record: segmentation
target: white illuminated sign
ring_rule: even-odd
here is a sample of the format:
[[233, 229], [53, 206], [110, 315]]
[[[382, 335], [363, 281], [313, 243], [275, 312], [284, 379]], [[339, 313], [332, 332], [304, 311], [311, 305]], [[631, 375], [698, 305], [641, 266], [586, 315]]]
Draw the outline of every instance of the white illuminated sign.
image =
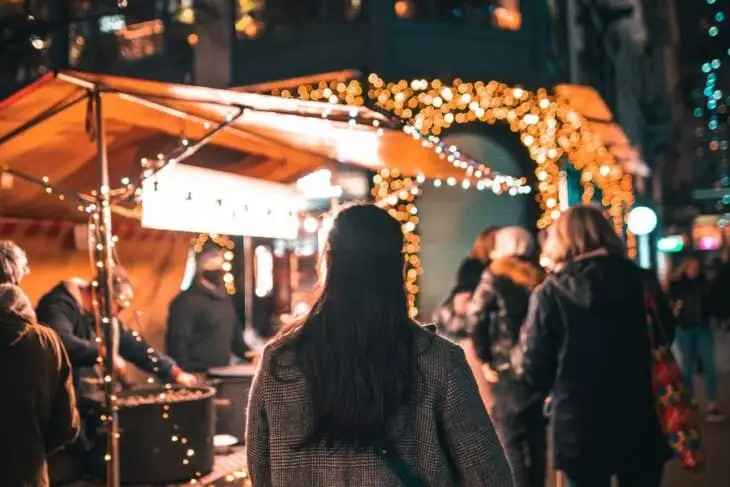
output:
[[213, 233], [267, 238], [296, 239], [300, 226], [298, 213], [304, 202], [302, 195], [292, 187], [260, 180], [182, 164], [166, 168], [156, 176], [144, 181], [142, 189], [142, 226], [147, 228], [200, 233]]
[[330, 170], [326, 169], [320, 169], [300, 178], [296, 183], [296, 188], [308, 198], [315, 199], [320, 198], [341, 197], [343, 192], [341, 186], [332, 186], [332, 174]]

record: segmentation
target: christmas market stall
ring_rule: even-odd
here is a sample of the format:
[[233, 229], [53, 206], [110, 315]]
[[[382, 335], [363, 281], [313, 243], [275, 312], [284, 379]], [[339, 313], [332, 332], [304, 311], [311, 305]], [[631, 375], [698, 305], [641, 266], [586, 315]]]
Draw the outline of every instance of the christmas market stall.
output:
[[[196, 249], [208, 239], [232, 249], [230, 236], [292, 240], [300, 229], [302, 190], [291, 183], [324, 167], [335, 175], [345, 163], [392, 176], [398, 182], [377, 189], [382, 204], [412, 198], [418, 176], [448, 180], [456, 177], [498, 193], [525, 192], [524, 180], [500, 175], [434, 136], [425, 136], [393, 115], [365, 107], [339, 106], [325, 103], [68, 71], [49, 74], [0, 103], [0, 228], [4, 237], [11, 237], [27, 248], [33, 272], [23, 284], [34, 300], [61, 279], [92, 270], [98, 341], [104, 349], [100, 422], [106, 433], [102, 448], [93, 453], [107, 485], [188, 482], [211, 485], [221, 479], [242, 482], [242, 451], [215, 457], [213, 420], [215, 403], [213, 387], [203, 385], [190, 388], [149, 383], [148, 389], [120, 392], [115, 363], [118, 341], [117, 305], [121, 296], [112, 295], [115, 268], [123, 263], [137, 285], [135, 307], [142, 303], [146, 311], [121, 318], [140, 335], [161, 336], [167, 304], [181, 287], [190, 237], [197, 234]], [[246, 280], [246, 293], [271, 291], [266, 279]], [[255, 265], [271, 272], [272, 262], [262, 252]], [[417, 241], [409, 238], [409, 258], [417, 252]], [[409, 222], [404, 220], [404, 231], [412, 233]], [[390, 210], [402, 219], [396, 204]], [[231, 270], [229, 282], [238, 276]]]

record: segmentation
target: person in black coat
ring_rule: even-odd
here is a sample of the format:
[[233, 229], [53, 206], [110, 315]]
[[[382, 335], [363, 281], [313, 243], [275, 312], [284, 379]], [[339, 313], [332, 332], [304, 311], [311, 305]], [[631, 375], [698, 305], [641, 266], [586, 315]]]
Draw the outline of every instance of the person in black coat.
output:
[[[689, 255], [684, 258], [678, 275], [671, 282], [669, 288], [669, 296], [673, 303], [678, 322], [678, 327], [676, 340], [681, 354], [681, 362], [688, 395], [694, 399], [693, 379], [697, 358], [701, 361], [706, 381], [707, 400], [706, 417], [707, 421], [715, 423], [726, 421], [725, 415], [718, 406], [718, 385], [715, 355], [715, 343], [713, 331], [710, 325], [713, 311], [720, 309], [717, 304], [713, 305], [712, 285], [703, 272], [700, 261], [696, 255]], [[723, 300], [716, 298], [716, 303]]]
[[196, 276], [190, 288], [179, 294], [171, 303], [168, 319], [166, 343], [168, 353], [185, 369], [198, 373], [206, 373], [209, 369], [230, 365], [231, 353], [242, 360], [248, 360], [249, 349], [244, 340], [243, 329], [234, 305], [226, 289], [224, 278], [226, 272], [224, 268], [225, 261], [223, 251], [216, 247], [208, 247], [196, 256]]
[[491, 415], [514, 472], [515, 487], [544, 487], [546, 471], [546, 423], [543, 413], [543, 397], [511, 369], [511, 351], [517, 345], [532, 290], [542, 281], [544, 274], [542, 269], [529, 260], [534, 251], [534, 239], [525, 229], [518, 227], [507, 227], [497, 232], [489, 266], [485, 270], [469, 304], [467, 318], [477, 356], [482, 365], [484, 376], [490, 384], [493, 405]]
[[661, 293], [656, 277], [640, 269], [624, 256], [623, 244], [599, 209], [588, 207], [577, 207], [567, 210], [555, 224], [556, 238], [562, 250], [554, 256], [561, 270], [545, 279], [532, 295], [519, 347], [513, 355], [513, 366], [546, 395], [552, 394], [553, 465], [555, 469], [564, 472], [568, 487], [609, 487], [613, 475], [617, 476], [620, 486], [660, 487], [665, 462], [672, 456], [657, 415], [651, 377], [651, 345], [646, 317], [645, 290], [654, 293], [664, 333], [655, 333], [655, 343], [670, 344], [673, 337], [672, 314], [666, 299]]
[[[100, 378], [97, 367], [106, 352], [96, 341], [96, 323], [94, 307], [94, 287], [82, 279], [74, 278], [58, 284], [40, 299], [36, 311], [39, 322], [55, 330], [61, 339], [68, 353], [73, 369], [75, 387], [79, 398], [87, 398], [96, 393], [98, 388], [88, 386]], [[119, 321], [119, 339], [118, 358], [115, 365], [121, 373], [127, 361], [147, 372], [154, 374], [163, 380], [176, 382], [183, 385], [192, 385], [196, 383], [196, 379], [177, 365], [174, 360], [162, 353], [153, 349], [138, 333], [127, 328]], [[134, 293], [131, 282], [123, 269], [115, 266], [112, 279], [115, 315], [131, 303]]]

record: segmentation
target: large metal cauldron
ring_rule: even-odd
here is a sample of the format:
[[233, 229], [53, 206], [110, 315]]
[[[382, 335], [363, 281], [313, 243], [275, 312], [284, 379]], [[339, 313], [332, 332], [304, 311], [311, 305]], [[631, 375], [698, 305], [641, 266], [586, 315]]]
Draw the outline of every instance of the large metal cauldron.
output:
[[[121, 483], [126, 484], [166, 484], [185, 481], [212, 472], [214, 461], [214, 406], [213, 401], [216, 391], [213, 387], [203, 386], [186, 388], [175, 386], [166, 388], [162, 386], [151, 386], [132, 389], [119, 394], [120, 462]], [[94, 458], [102, 460], [95, 463], [98, 476], [104, 477], [105, 439], [100, 439]]]
[[232, 366], [209, 369], [208, 374], [209, 383], [214, 386], [218, 392], [216, 401], [217, 405], [216, 413], [217, 417], [216, 428], [216, 434], [225, 434], [233, 436], [243, 442], [245, 437], [246, 415], [249, 392], [256, 370], [256, 366], [249, 364], [241, 364]]

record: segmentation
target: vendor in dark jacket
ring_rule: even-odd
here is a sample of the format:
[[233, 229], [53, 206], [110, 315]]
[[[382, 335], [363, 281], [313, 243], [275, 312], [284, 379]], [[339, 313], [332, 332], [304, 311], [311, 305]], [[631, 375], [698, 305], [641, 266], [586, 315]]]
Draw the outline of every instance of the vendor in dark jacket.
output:
[[35, 314], [27, 297], [19, 287], [4, 282], [0, 287], [0, 381], [0, 390], [5, 394], [0, 404], [0, 484], [4, 487], [45, 487], [49, 485], [46, 457], [77, 438], [81, 426], [76, 407], [69, 360], [58, 337], [52, 330], [37, 324]]
[[227, 291], [224, 279], [226, 272], [224, 254], [220, 248], [210, 246], [205, 248], [196, 257], [196, 275], [192, 286], [178, 295], [171, 304], [168, 319], [166, 341], [167, 351], [182, 367], [192, 372], [204, 373], [212, 368], [230, 365], [231, 354], [246, 361], [249, 349], [245, 343], [243, 335], [243, 328], [233, 303]]
[[[90, 392], [82, 378], [96, 379], [100, 377], [96, 366], [100, 364], [104, 351], [96, 342], [94, 307], [94, 291], [91, 284], [76, 278], [60, 283], [40, 299], [37, 308], [38, 321], [52, 328], [58, 333], [68, 353], [72, 365], [77, 395], [88, 398]], [[172, 359], [154, 349], [135, 331], [128, 330], [120, 321], [119, 326], [119, 347], [118, 352], [121, 359], [114, 365], [123, 370], [125, 360], [165, 381], [171, 380], [182, 385], [193, 385], [196, 381], [192, 375], [183, 371]], [[112, 280], [116, 314], [131, 303], [134, 293], [131, 282], [122, 268], [115, 267]]]
[[511, 350], [519, 344], [520, 331], [527, 311], [531, 292], [544, 278], [543, 270], [529, 260], [535, 249], [534, 239], [525, 229], [518, 227], [506, 227], [496, 232], [493, 249], [490, 255], [491, 262], [484, 272], [468, 306], [467, 319], [477, 355], [482, 364], [482, 371], [491, 388], [493, 407], [490, 413], [514, 472], [515, 487], [544, 487], [546, 470], [546, 422], [543, 415], [543, 397], [511, 369]]
[[646, 317], [645, 288], [653, 293], [664, 333], [655, 332], [654, 343], [667, 345], [673, 336], [673, 320], [667, 300], [661, 293], [656, 277], [640, 269], [624, 256], [623, 244], [599, 209], [588, 207], [575, 207], [565, 212], [555, 224], [555, 237], [561, 250], [555, 257], [562, 270], [546, 278], [533, 292], [519, 347], [513, 357], [513, 366], [546, 395], [552, 393], [553, 468], [565, 472], [568, 487], [608, 487], [614, 474], [622, 486], [660, 487], [665, 462], [672, 456], [667, 439], [663, 434], [656, 410], [651, 373], [651, 345]]

